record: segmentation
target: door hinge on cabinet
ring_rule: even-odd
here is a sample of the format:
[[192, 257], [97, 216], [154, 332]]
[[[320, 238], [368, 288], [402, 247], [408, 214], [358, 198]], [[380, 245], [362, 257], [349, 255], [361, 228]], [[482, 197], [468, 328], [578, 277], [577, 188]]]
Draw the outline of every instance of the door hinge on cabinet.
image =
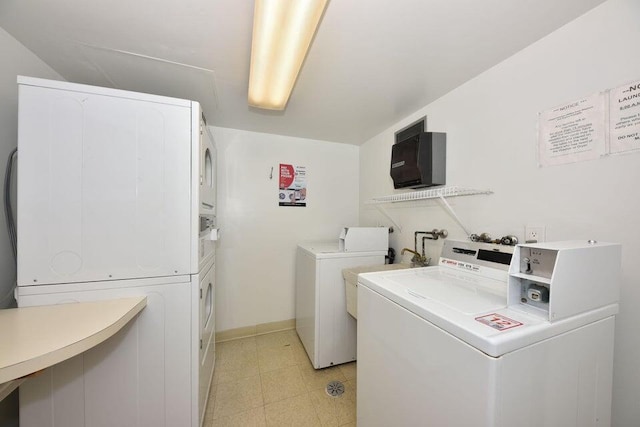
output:
[[202, 289], [200, 289], [200, 299], [202, 299], [203, 295]]
[[200, 349], [204, 348], [203, 347], [203, 342], [201, 338], [200, 340]]

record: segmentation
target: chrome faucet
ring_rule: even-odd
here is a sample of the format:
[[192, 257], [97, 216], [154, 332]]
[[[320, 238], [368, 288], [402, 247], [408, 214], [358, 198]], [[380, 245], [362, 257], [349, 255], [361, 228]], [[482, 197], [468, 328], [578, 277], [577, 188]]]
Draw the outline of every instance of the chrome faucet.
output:
[[409, 252], [414, 254], [414, 255], [411, 260], [411, 266], [414, 267], [424, 267], [429, 265], [430, 259], [426, 258], [426, 256], [422, 255], [416, 251], [412, 250], [408, 248], [403, 248], [401, 252], [402, 256], [405, 252]]

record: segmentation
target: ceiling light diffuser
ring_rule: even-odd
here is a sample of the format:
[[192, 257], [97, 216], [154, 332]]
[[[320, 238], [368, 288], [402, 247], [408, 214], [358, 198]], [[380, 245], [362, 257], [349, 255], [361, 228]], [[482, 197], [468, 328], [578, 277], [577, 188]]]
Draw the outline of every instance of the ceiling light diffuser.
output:
[[284, 110], [310, 44], [328, 0], [256, 0], [255, 5], [248, 101], [250, 106], [274, 110]]

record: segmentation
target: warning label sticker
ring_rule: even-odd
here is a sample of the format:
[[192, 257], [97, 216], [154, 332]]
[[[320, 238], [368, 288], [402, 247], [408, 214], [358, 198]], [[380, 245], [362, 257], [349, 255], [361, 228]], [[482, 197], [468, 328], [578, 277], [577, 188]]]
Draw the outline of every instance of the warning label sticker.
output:
[[523, 325], [522, 323], [506, 317], [496, 313], [486, 315], [475, 318], [475, 320], [500, 331], [502, 331], [521, 326]]

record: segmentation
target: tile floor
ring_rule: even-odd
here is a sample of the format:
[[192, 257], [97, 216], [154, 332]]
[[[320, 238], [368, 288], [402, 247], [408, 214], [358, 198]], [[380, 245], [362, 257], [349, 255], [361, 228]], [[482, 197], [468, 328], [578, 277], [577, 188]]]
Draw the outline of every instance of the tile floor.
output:
[[[356, 427], [356, 362], [315, 371], [294, 329], [285, 331], [230, 341], [217, 344], [217, 360], [204, 423], [204, 427], [233, 426], [249, 427], [254, 426], [341, 426]], [[345, 392], [339, 397], [331, 397], [325, 391], [326, 385], [333, 380], [344, 382]]]

